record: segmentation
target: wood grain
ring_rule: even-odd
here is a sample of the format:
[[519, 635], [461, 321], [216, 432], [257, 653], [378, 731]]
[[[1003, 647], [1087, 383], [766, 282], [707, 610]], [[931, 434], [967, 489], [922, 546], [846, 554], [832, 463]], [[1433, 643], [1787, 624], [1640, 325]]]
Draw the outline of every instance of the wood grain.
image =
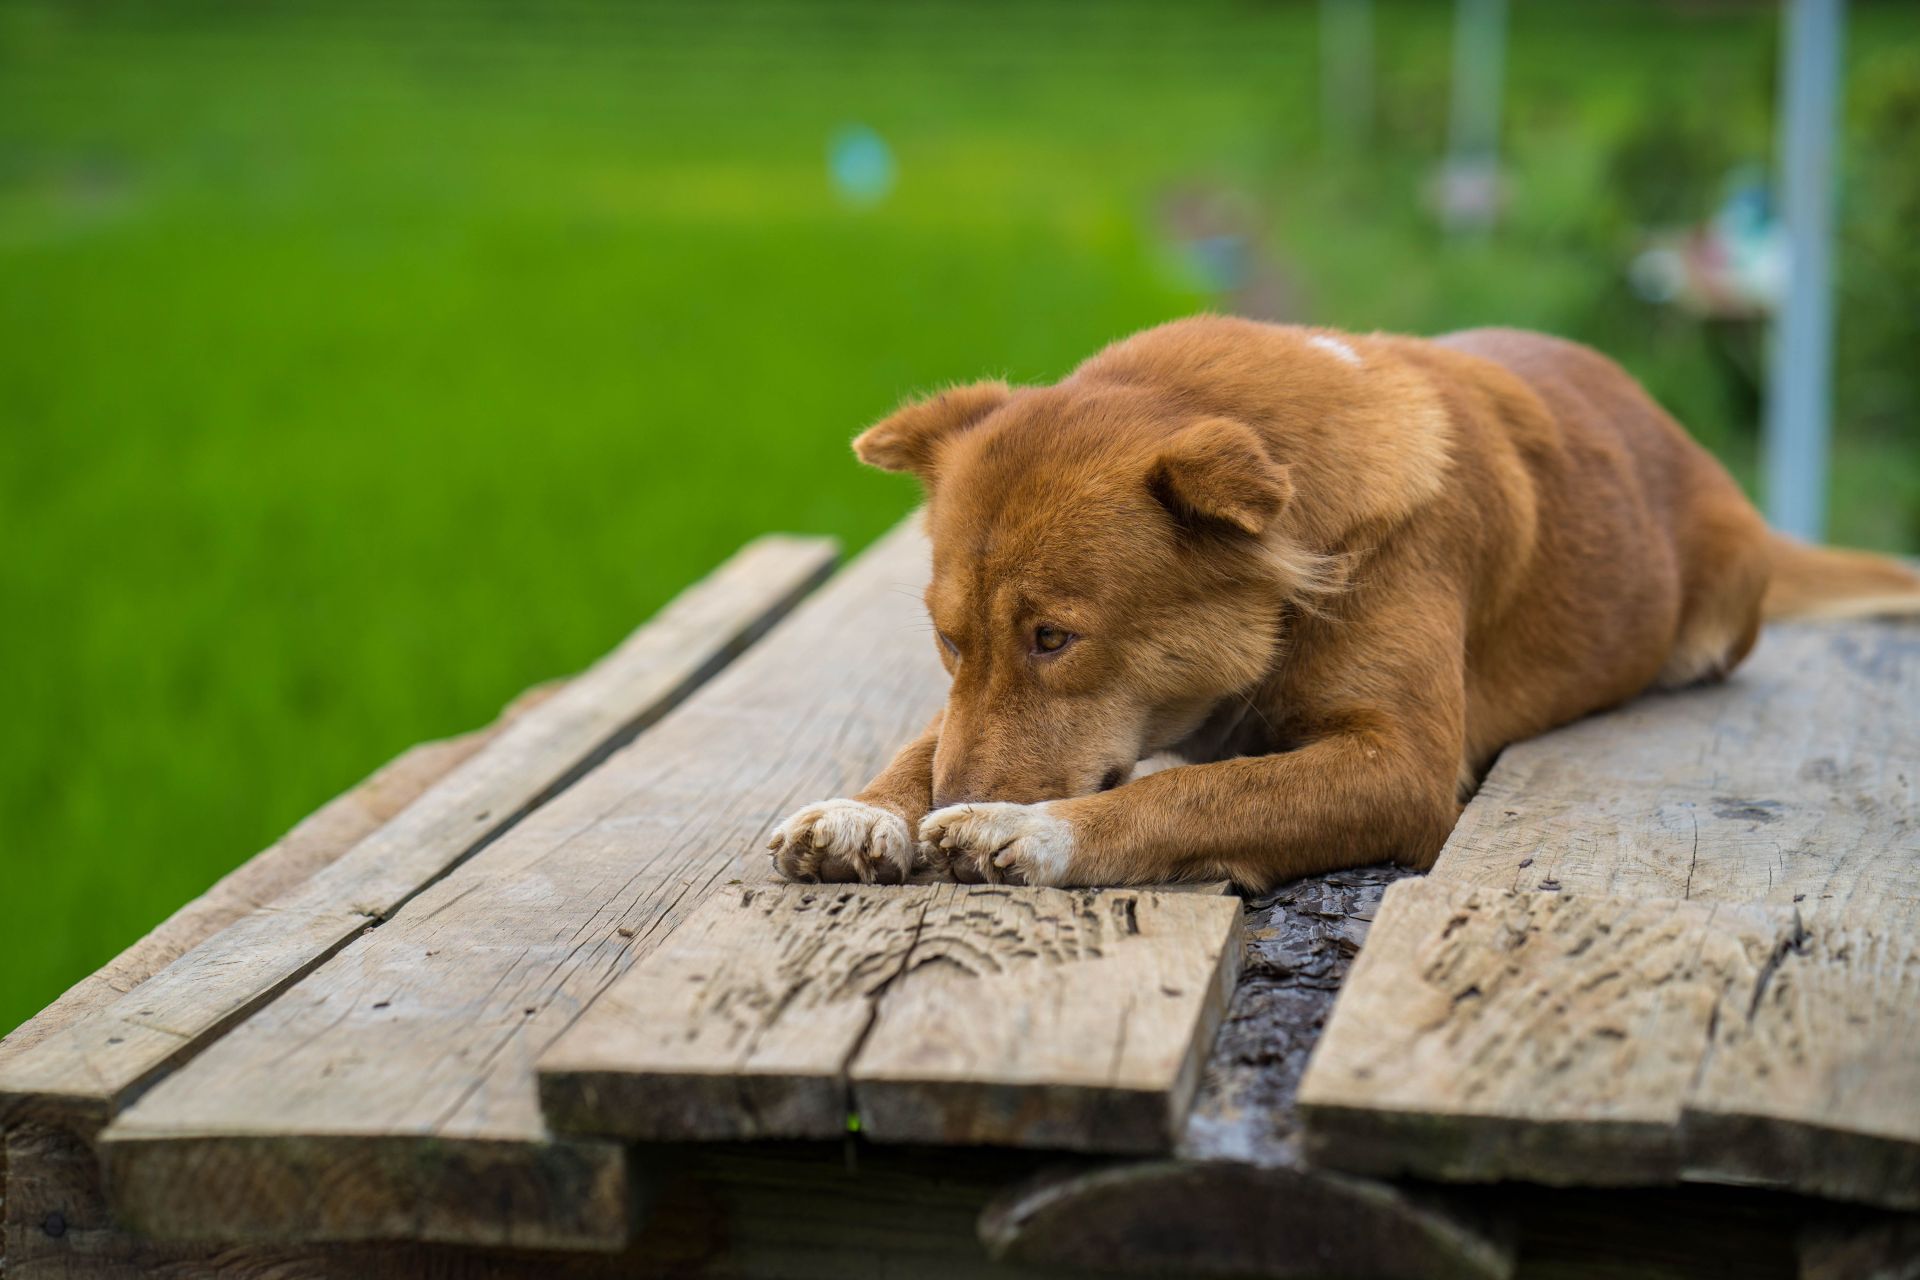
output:
[[1768, 1186], [1899, 1209], [1920, 1209], [1920, 908], [1895, 906], [1876, 910], [1855, 902], [1845, 907], [1823, 906], [1804, 914], [1796, 938], [1740, 1016], [1720, 1020], [1684, 1116], [1685, 1177]]
[[876, 1141], [1015, 1145], [1093, 1151], [1167, 1150], [1180, 1131], [1204, 1057], [1232, 989], [1240, 959], [1237, 898], [1149, 891], [1012, 891], [999, 887], [939, 886], [928, 905], [900, 975], [877, 999], [873, 1025], [847, 1071], [863, 1131]]
[[1456, 1178], [1523, 1177], [1558, 1183], [1666, 1182], [1678, 1177], [1753, 1183], [1900, 1208], [1920, 1206], [1920, 954], [1920, 629], [1908, 621], [1770, 628], [1754, 660], [1726, 685], [1656, 696], [1508, 749], [1466, 811], [1424, 890], [1396, 890], [1402, 909], [1341, 998], [1301, 1096], [1317, 1157], [1342, 1168]]
[[0, 1119], [47, 1118], [79, 1125], [98, 1125], [137, 1090], [187, 1058], [466, 858], [500, 836], [639, 732], [746, 646], [825, 574], [834, 558], [831, 545], [819, 540], [768, 538], [751, 545], [706, 580], [690, 589], [600, 662], [528, 713], [348, 851], [270, 902], [231, 921], [122, 997], [49, 1035], [0, 1064]]
[[1079, 891], [951, 885], [892, 887], [860, 886], [749, 888], [712, 898], [668, 942], [607, 992], [540, 1060], [541, 1092], [548, 1121], [559, 1131], [660, 1139], [837, 1137], [852, 1125], [872, 1141], [984, 1144], [1096, 1150], [1162, 1150], [1173, 1142], [1237, 965], [1237, 898], [1134, 890]]
[[[539, 1188], [560, 1186], [585, 1157], [618, 1159], [615, 1145], [552, 1140], [538, 1112], [533, 1062], [582, 1010], [728, 880], [771, 876], [763, 846], [771, 824], [803, 802], [855, 788], [932, 715], [944, 689], [917, 597], [927, 569], [924, 539], [905, 528], [883, 540], [694, 697], [578, 784], [472, 857], [141, 1099], [102, 1136], [108, 1186], [118, 1207], [159, 1233], [236, 1240], [336, 1239], [370, 1235], [483, 1243], [531, 1240], [601, 1249], [624, 1240], [628, 1224], [609, 1202], [593, 1221], [538, 1198]], [[508, 1204], [477, 1200], [450, 1160], [453, 1148], [479, 1146], [498, 1175], [519, 1160], [528, 1197]], [[418, 1207], [412, 1222], [395, 1220], [387, 1195]], [[547, 1222], [570, 1221], [577, 1230], [563, 1242]]]
[[542, 1111], [554, 1131], [657, 1141], [768, 1138], [834, 1138], [846, 1134], [850, 1109], [844, 1070], [872, 1023], [877, 994], [899, 977], [935, 889], [917, 886], [749, 886], [712, 896], [660, 947], [608, 989], [541, 1057], [538, 1069]]
[[1430, 879], [1393, 886], [1305, 1074], [1299, 1096], [1314, 1158], [1347, 1170], [1483, 1181], [1506, 1179], [1594, 1185], [1673, 1181], [1679, 1172], [1681, 1114], [1716, 1024], [1742, 1016], [1762, 980], [1797, 937], [1791, 909], [1483, 889]]
[[1723, 685], [1645, 696], [1619, 709], [1507, 748], [1457, 826], [1432, 873], [1442, 878], [1495, 887], [1720, 902], [1879, 907], [1920, 901], [1920, 627], [1908, 621], [1769, 626], [1751, 659]]
[[1912, 910], [1798, 909], [1491, 890], [1431, 880], [1396, 886], [1314, 1057], [1300, 1096], [1316, 1159], [1347, 1170], [1477, 1181], [1523, 1179], [1553, 1184], [1644, 1185], [1686, 1179], [1766, 1186], [1897, 1209], [1920, 1208], [1920, 965], [1920, 940]]

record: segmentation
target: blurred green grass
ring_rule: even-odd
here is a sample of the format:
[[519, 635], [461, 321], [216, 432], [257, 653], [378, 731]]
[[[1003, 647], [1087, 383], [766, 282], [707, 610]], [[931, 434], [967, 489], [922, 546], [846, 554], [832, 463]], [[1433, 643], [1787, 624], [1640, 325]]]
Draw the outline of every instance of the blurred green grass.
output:
[[[1731, 135], [1766, 153], [1771, 10], [1624, 5], [1517, 9], [1509, 131], [1517, 188], [1510, 227], [1484, 247], [1445, 244], [1416, 199], [1441, 142], [1449, 28], [1444, 5], [1384, 4], [1380, 13], [1381, 140], [1362, 157], [1327, 157], [1320, 141], [1314, 7], [1303, 4], [592, 4], [0, 5], [0, 654], [11, 684], [0, 762], [0, 1029], [18, 1021], [326, 799], [408, 744], [478, 725], [524, 686], [586, 665], [677, 590], [759, 531], [831, 532], [858, 548], [911, 505], [911, 485], [858, 470], [844, 446], [858, 427], [916, 388], [984, 374], [1047, 379], [1127, 331], [1213, 303], [1162, 242], [1156, 209], [1172, 183], [1214, 184], [1254, 192], [1310, 319], [1370, 330], [1516, 322], [1596, 340], [1629, 363], [1746, 475], [1752, 425], [1725, 399], [1699, 329], [1648, 314], [1623, 297], [1620, 260], [1582, 229], [1607, 180], [1608, 141], [1677, 75], [1711, 89]], [[1911, 437], [1848, 433], [1837, 458], [1837, 537], [1887, 546], [1915, 537], [1920, 475]], [[899, 160], [899, 188], [874, 209], [843, 207], [825, 178], [826, 138], [850, 120], [877, 128]], [[1855, 60], [1920, 48], [1911, 10], [1858, 9]]]

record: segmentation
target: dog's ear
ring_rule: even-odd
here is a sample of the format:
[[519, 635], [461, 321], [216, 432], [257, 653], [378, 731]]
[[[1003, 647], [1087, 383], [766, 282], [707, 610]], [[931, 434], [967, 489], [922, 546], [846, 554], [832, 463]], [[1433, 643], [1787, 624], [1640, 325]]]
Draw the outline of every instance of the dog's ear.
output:
[[1251, 535], [1263, 533], [1293, 495], [1286, 467], [1272, 462], [1255, 433], [1243, 423], [1224, 418], [1207, 418], [1179, 430], [1166, 442], [1149, 468], [1147, 481], [1152, 494], [1184, 524], [1221, 524]]
[[860, 461], [883, 470], [915, 472], [925, 482], [930, 481], [939, 444], [974, 425], [1012, 398], [1012, 389], [1003, 381], [989, 381], [955, 387], [904, 405], [854, 439], [853, 448]]

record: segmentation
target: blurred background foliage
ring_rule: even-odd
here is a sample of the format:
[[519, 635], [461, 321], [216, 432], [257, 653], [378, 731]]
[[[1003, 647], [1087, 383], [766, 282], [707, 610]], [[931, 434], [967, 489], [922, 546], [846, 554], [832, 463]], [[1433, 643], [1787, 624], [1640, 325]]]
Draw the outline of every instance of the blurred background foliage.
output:
[[[1445, 240], [1424, 200], [1445, 141], [1450, 6], [1382, 0], [1376, 11], [1376, 119], [1369, 139], [1334, 145], [1320, 106], [1315, 5], [1304, 3], [594, 3], [0, 4], [0, 665], [9, 682], [0, 754], [0, 1029], [18, 1021], [340, 789], [410, 743], [476, 726], [526, 685], [582, 666], [752, 534], [771, 529], [832, 532], [857, 548], [910, 507], [911, 486], [857, 469], [844, 442], [906, 393], [979, 374], [1045, 380], [1127, 331], [1206, 306], [1357, 328], [1432, 331], [1487, 322], [1537, 327], [1593, 343], [1622, 360], [1744, 478], [1753, 473], [1760, 331], [1641, 302], [1626, 273], [1645, 230], [1708, 218], [1732, 166], [1769, 162], [1777, 12], [1771, 4], [1523, 3], [1513, 7], [1505, 130], [1508, 207], [1484, 243]], [[1920, 546], [1920, 9], [1856, 2], [1848, 44], [1833, 539], [1890, 549]]]

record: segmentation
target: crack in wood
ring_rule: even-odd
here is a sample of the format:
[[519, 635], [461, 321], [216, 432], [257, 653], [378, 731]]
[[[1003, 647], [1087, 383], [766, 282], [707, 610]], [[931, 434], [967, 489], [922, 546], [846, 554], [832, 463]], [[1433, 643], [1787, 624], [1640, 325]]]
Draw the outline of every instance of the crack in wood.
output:
[[1192, 1088], [1192, 1063], [1225, 995], [1221, 981], [1239, 908], [1232, 899], [1193, 894], [1089, 893], [944, 885], [757, 888], [708, 902], [661, 948], [623, 979], [553, 1045], [539, 1067], [548, 1121], [559, 1131], [647, 1138], [832, 1137], [849, 1129], [879, 1141], [994, 1142], [1121, 1149], [1163, 1148]]

